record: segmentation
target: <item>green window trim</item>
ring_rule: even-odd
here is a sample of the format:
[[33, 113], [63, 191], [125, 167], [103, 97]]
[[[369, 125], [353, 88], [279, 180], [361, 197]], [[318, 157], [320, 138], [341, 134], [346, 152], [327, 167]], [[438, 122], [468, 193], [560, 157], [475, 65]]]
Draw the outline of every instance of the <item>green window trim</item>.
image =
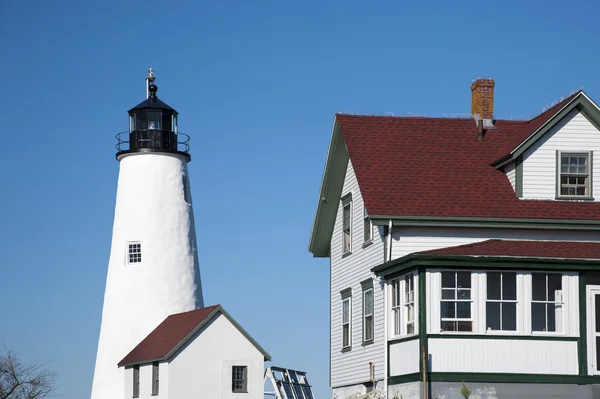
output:
[[[351, 192], [343, 196], [341, 200], [342, 204], [342, 256], [345, 257], [352, 254], [353, 246], [353, 203], [352, 194]], [[346, 217], [346, 212], [348, 213], [347, 218]]]
[[[593, 191], [593, 151], [566, 151], [556, 150], [556, 158], [555, 181], [555, 200], [594, 200]], [[561, 195], [561, 158], [563, 154], [570, 155], [587, 155], [588, 159], [588, 195], [582, 196]]]
[[518, 198], [522, 198], [523, 196], [523, 157], [519, 155], [516, 159], [515, 164], [515, 193]]
[[[340, 291], [342, 307], [341, 308], [341, 351], [344, 352], [351, 350], [352, 344], [352, 290], [350, 287]], [[344, 322], [344, 313], [345, 315], [344, 304], [346, 301], [348, 304], [348, 318], [347, 322]], [[348, 345], [344, 345], [345, 337], [345, 328], [347, 324], [347, 337]]]

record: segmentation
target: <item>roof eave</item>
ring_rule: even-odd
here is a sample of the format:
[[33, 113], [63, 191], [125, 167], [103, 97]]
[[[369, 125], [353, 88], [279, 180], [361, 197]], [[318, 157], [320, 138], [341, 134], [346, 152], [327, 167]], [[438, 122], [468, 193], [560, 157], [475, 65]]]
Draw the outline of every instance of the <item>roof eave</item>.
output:
[[347, 165], [349, 157], [343, 138], [340, 131], [340, 127], [336, 116], [334, 119], [327, 157], [321, 183], [318, 201], [314, 219], [308, 248], [314, 257], [330, 257], [330, 243], [340, 198]]
[[458, 216], [447, 217], [441, 216], [414, 216], [392, 215], [371, 215], [371, 219], [375, 225], [387, 225], [391, 219], [394, 225], [400, 226], [433, 227], [464, 227], [487, 228], [510, 228], [533, 229], [571, 230], [600, 231], [600, 220], [578, 219], [552, 219], [489, 217], [472, 217], [466, 216], [462, 217]]
[[513, 264], [515, 269], [523, 268], [528, 269], [534, 268], [545, 269], [563, 269], [569, 266], [575, 266], [579, 269], [597, 269], [600, 264], [600, 259], [590, 258], [568, 258], [500, 255], [464, 255], [442, 254], [413, 253], [397, 259], [389, 261], [374, 267], [370, 270], [378, 277], [384, 277], [396, 274], [419, 266], [438, 267], [462, 267], [487, 268]]

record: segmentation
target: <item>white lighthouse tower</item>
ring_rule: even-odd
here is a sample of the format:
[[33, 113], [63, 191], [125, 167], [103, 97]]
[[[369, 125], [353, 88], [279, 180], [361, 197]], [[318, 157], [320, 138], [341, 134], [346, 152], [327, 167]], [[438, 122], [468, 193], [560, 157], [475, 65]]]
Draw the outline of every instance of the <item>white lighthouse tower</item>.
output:
[[120, 165], [112, 241], [91, 399], [116, 399], [124, 396], [124, 377], [117, 363], [169, 315], [202, 307], [203, 302], [187, 164], [190, 160], [188, 136], [178, 132], [178, 112], [157, 98], [154, 73], [151, 68], [145, 82], [147, 99], [129, 111], [129, 131], [119, 134], [116, 157]]

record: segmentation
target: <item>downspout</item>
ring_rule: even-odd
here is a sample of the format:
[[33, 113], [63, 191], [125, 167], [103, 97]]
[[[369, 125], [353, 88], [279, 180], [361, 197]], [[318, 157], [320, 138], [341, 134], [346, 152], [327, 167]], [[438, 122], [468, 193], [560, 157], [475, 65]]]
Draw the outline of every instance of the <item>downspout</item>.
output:
[[[388, 289], [387, 282], [384, 277], [380, 277], [380, 281], [383, 281], [384, 293], [384, 363], [383, 371], [384, 373], [384, 380], [383, 387], [385, 395], [384, 397], [387, 397], [388, 391], [389, 363], [389, 354], [388, 331], [388, 318], [389, 314], [388, 307]], [[388, 233], [385, 238], [388, 252], [386, 255], [387, 257], [387, 261], [391, 260], [392, 226], [392, 221], [390, 218], [388, 225]]]
[[388, 251], [387, 260], [390, 261], [392, 260], [392, 232], [393, 224], [391, 219], [389, 220], [388, 229]]

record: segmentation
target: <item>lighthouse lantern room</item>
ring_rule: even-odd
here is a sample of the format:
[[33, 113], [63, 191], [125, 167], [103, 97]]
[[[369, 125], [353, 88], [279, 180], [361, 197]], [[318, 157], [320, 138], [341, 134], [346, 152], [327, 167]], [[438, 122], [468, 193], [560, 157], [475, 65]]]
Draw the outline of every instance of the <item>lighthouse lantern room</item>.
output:
[[177, 153], [185, 157], [188, 162], [190, 161], [189, 146], [189, 136], [178, 131], [178, 112], [157, 97], [158, 88], [155, 82], [154, 71], [150, 68], [146, 83], [146, 90], [147, 96], [146, 100], [129, 110], [129, 131], [117, 134], [117, 152], [116, 156], [119, 161], [124, 155], [139, 152]]

